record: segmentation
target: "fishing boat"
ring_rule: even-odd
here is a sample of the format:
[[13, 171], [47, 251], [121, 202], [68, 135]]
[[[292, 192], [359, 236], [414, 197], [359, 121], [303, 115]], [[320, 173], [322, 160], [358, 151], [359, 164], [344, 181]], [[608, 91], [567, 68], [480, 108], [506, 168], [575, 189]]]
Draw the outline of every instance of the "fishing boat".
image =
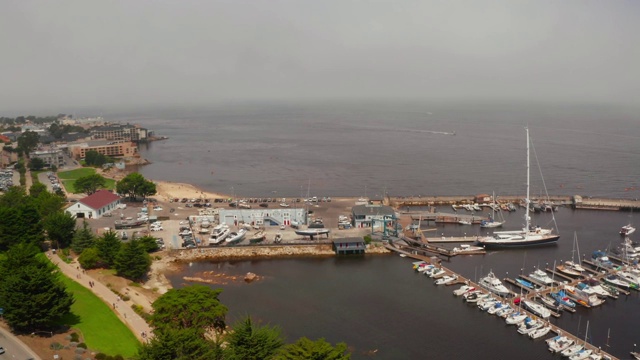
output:
[[621, 236], [627, 236], [635, 232], [636, 228], [634, 227], [630, 224], [627, 225], [623, 226], [622, 226], [619, 232]]
[[562, 335], [559, 335], [551, 339], [547, 340], [548, 347], [550, 352], [555, 353], [561, 352], [567, 349], [574, 344], [574, 340]]
[[529, 145], [530, 141], [528, 128], [526, 129], [527, 159], [527, 192], [525, 202], [525, 226], [522, 230], [510, 231], [504, 231], [494, 232], [492, 236], [482, 237], [477, 240], [480, 244], [490, 248], [526, 246], [556, 244], [560, 236], [552, 233], [552, 229], [545, 229], [538, 227], [531, 227], [530, 223], [531, 219], [529, 215], [530, 209], [530, 154]]
[[491, 270], [486, 276], [480, 279], [479, 284], [482, 287], [497, 295], [502, 296], [507, 296], [511, 293], [509, 289], [504, 286], [500, 280], [496, 277]]
[[533, 301], [524, 299], [522, 302], [523, 306], [530, 311], [536, 315], [539, 316], [544, 319], [548, 319], [551, 315], [551, 313], [549, 309], [538, 303], [534, 302]]
[[549, 286], [553, 285], [555, 281], [550, 277], [548, 275], [546, 272], [538, 268], [533, 272], [529, 274], [530, 278], [539, 282], [547, 286]]
[[225, 242], [227, 245], [236, 244], [240, 242], [245, 238], [247, 231], [246, 229], [242, 228], [235, 232], [230, 232], [226, 239], [225, 238]]
[[534, 340], [545, 336], [552, 330], [551, 326], [546, 326], [548, 327], [543, 327], [536, 329], [536, 330], [529, 333], [529, 337]]
[[209, 239], [209, 244], [212, 245], [217, 245], [223, 242], [229, 234], [231, 232], [229, 227], [225, 223], [218, 225], [211, 231], [211, 235]]
[[309, 228], [307, 229], [295, 230], [296, 235], [302, 235], [300, 236], [309, 237], [312, 241], [314, 236], [326, 235], [328, 238], [330, 231], [331, 230], [324, 228]]
[[260, 230], [255, 233], [251, 235], [250, 234], [249, 241], [252, 244], [263, 242], [266, 237], [266, 235], [265, 231], [261, 230]]

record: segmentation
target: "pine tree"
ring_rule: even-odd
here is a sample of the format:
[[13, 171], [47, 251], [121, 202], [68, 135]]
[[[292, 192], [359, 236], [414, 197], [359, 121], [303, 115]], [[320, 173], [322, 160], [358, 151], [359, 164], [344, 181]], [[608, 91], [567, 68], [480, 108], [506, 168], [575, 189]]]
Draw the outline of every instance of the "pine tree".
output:
[[69, 246], [73, 238], [76, 231], [76, 222], [74, 217], [68, 213], [62, 211], [51, 214], [44, 222], [44, 226], [48, 237], [53, 243], [54, 248], [65, 248]]
[[37, 256], [38, 250], [34, 245], [22, 243], [10, 248], [6, 255], [6, 259], [0, 261], [0, 302], [4, 309], [4, 318], [14, 331], [25, 332], [41, 329], [50, 329], [58, 319], [68, 313], [73, 302], [73, 297], [66, 289], [59, 279], [59, 274], [56, 268], [46, 260]]
[[93, 247], [95, 244], [95, 237], [86, 220], [83, 223], [83, 227], [76, 230], [75, 234], [71, 243], [71, 247], [74, 252], [80, 255], [85, 248]]
[[120, 250], [122, 246], [122, 242], [118, 237], [116, 233], [110, 230], [97, 239], [96, 243], [96, 247], [98, 251], [98, 255], [104, 264], [109, 267], [114, 267], [116, 257]]
[[227, 345], [224, 349], [224, 360], [258, 360], [272, 358], [283, 345], [284, 341], [281, 331], [278, 327], [260, 326], [253, 324], [250, 317], [239, 322], [234, 326], [232, 331], [225, 336], [225, 340]]
[[148, 273], [151, 263], [151, 259], [147, 252], [136, 239], [133, 239], [128, 243], [123, 244], [115, 259], [115, 268], [119, 276], [122, 276], [131, 280], [140, 280]]

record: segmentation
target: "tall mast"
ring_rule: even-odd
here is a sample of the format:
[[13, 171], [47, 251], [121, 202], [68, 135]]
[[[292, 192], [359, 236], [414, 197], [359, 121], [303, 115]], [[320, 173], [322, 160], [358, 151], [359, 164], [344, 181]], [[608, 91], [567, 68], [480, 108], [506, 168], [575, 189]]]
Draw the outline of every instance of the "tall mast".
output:
[[526, 143], [527, 155], [527, 162], [526, 166], [527, 172], [527, 189], [525, 203], [526, 207], [525, 220], [525, 237], [527, 237], [529, 232], [530, 224], [529, 210], [530, 206], [530, 161], [529, 138], [529, 132], [528, 128], [524, 128], [526, 129], [526, 135], [527, 139]]

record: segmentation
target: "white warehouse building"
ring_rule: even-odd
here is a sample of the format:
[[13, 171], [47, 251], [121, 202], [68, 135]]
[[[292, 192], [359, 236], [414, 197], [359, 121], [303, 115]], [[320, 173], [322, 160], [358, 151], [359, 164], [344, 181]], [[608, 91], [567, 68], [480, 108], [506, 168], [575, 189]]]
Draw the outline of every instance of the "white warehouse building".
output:
[[292, 222], [300, 224], [307, 224], [307, 213], [305, 209], [297, 208], [276, 208], [272, 209], [266, 208], [259, 209], [219, 209], [219, 222], [236, 226], [243, 223], [255, 226], [265, 227], [282, 225], [291, 226]]

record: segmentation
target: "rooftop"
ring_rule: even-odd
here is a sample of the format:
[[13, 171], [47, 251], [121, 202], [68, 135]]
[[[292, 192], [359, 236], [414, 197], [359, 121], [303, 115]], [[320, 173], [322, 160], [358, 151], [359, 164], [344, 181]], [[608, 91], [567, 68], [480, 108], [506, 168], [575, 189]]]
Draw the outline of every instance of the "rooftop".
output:
[[120, 197], [107, 190], [98, 190], [97, 192], [82, 199], [79, 202], [95, 210], [99, 209], [120, 199]]
[[396, 213], [392, 207], [384, 205], [375, 205], [367, 204], [365, 205], [357, 205], [352, 208], [353, 215], [393, 215]]

